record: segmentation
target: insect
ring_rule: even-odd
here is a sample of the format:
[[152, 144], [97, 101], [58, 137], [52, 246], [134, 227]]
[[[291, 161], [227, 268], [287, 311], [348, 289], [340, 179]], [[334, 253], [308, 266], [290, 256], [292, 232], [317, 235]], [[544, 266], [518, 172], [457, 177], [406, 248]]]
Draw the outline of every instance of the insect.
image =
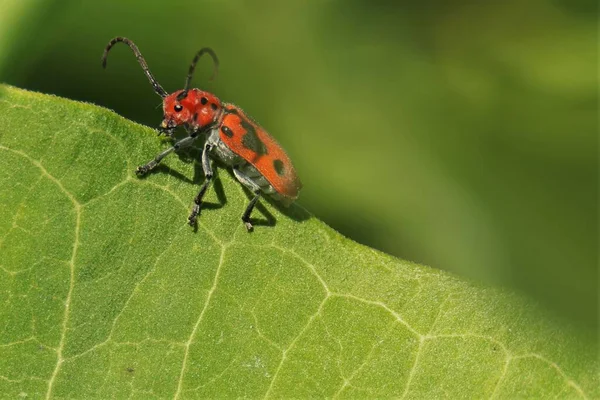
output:
[[218, 70], [218, 58], [211, 48], [203, 48], [197, 52], [189, 68], [184, 89], [168, 94], [156, 80], [136, 45], [129, 39], [122, 37], [115, 37], [107, 44], [102, 57], [102, 64], [105, 69], [109, 51], [115, 44], [121, 42], [129, 46], [155, 91], [163, 100], [164, 119], [158, 128], [159, 132], [173, 138], [174, 130], [179, 126], [185, 127], [188, 136], [177, 141], [169, 148], [158, 154], [152, 160], [136, 169], [136, 174], [142, 177], [158, 165], [164, 157], [181, 149], [191, 146], [201, 137], [205, 138], [201, 154], [201, 163], [205, 179], [196, 197], [188, 221], [191, 226], [195, 226], [202, 206], [203, 199], [213, 179], [213, 168], [211, 159], [218, 159], [227, 166], [232, 167], [235, 178], [252, 192], [253, 196], [240, 218], [249, 232], [253, 229], [249, 216], [263, 193], [288, 206], [296, 200], [302, 185], [289, 157], [280, 145], [260, 126], [237, 106], [229, 103], [221, 102], [214, 94], [195, 88], [189, 89], [197, 61], [205, 54], [210, 54], [214, 63], [213, 78]]

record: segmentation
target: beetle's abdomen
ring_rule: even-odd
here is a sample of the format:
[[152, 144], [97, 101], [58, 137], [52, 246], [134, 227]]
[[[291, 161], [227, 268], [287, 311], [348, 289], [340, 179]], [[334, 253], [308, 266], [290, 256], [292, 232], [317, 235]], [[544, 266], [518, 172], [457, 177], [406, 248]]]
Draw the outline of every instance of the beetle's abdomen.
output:
[[[228, 103], [224, 109], [224, 113], [219, 131], [221, 141], [235, 154], [239, 156], [249, 163], [260, 177], [270, 184], [273, 189], [286, 203], [291, 202], [297, 198], [302, 185], [289, 157], [280, 145], [261, 127], [251, 119], [239, 108]], [[263, 187], [257, 179], [256, 183]]]

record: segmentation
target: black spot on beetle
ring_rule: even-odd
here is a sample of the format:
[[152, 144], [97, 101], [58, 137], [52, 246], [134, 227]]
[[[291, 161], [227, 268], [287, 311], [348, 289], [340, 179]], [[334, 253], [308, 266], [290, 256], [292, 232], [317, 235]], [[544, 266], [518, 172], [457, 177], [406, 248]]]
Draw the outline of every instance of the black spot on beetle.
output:
[[285, 174], [285, 170], [283, 161], [279, 159], [275, 159], [273, 162], [273, 166], [275, 170], [279, 176], [283, 176]]
[[259, 155], [264, 155], [268, 153], [268, 151], [265, 145], [258, 137], [255, 130], [254, 126], [247, 121], [242, 119], [240, 122], [241, 127], [246, 131], [242, 139], [242, 144], [247, 148], [251, 150]]
[[193, 118], [194, 121], [197, 121], [198, 117], [198, 113], [194, 113]]
[[210, 104], [212, 105], [210, 105], [212, 109], [212, 110], [216, 111], [218, 108], [217, 104], [213, 103]]
[[183, 91], [177, 96], [177, 100], [180, 101], [186, 98], [189, 92], [186, 90]]
[[228, 127], [224, 125], [221, 128], [221, 130], [226, 136], [230, 138], [234, 136], [234, 132]]
[[202, 105], [206, 105], [208, 103], [208, 99], [206, 97], [202, 97], [201, 99], [201, 103]]

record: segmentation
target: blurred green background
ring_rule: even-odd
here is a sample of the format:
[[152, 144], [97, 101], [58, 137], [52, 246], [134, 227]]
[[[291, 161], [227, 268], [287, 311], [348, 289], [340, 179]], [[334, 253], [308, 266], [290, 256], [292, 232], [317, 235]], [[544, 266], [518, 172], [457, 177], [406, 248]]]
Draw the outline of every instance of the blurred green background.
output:
[[131, 119], [155, 127], [161, 120], [160, 103], [127, 47], [115, 47], [105, 72], [99, 64], [103, 48], [113, 36], [127, 36], [137, 43], [157, 78], [168, 92], [182, 87], [190, 60], [200, 47], [213, 46], [222, 62], [217, 81], [206, 82], [212, 68], [208, 58], [200, 63], [194, 84], [244, 108], [283, 144], [294, 161], [305, 186], [298, 201], [318, 217], [355, 240], [401, 257], [489, 284], [509, 287], [540, 301], [557, 314], [592, 329], [597, 328], [598, 154], [597, 10], [595, 1], [540, 0], [476, 1], [424, 1], [414, 2], [365, 0], [279, 1], [82, 1], [0, 0], [0, 82], [106, 106]]

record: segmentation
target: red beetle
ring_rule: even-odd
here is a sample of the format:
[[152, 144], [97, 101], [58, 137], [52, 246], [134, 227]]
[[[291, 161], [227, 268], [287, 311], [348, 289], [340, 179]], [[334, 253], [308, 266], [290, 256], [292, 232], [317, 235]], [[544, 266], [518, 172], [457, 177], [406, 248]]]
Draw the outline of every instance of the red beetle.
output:
[[202, 153], [202, 164], [205, 180], [194, 200], [194, 205], [188, 220], [190, 225], [194, 226], [202, 204], [202, 200], [213, 178], [213, 174], [210, 157], [215, 158], [232, 167], [235, 178], [254, 194], [241, 218], [248, 231], [253, 229], [250, 219], [250, 215], [261, 194], [265, 193], [287, 206], [297, 199], [299, 191], [302, 186], [290, 159], [281, 146], [260, 126], [235, 105], [222, 102], [213, 94], [199, 89], [189, 89], [196, 63], [205, 52], [212, 57], [215, 65], [215, 74], [219, 61], [211, 48], [202, 48], [195, 56], [190, 66], [184, 89], [168, 94], [156, 80], [150, 71], [145, 60], [134, 43], [125, 37], [114, 37], [106, 47], [102, 59], [102, 64], [104, 68], [109, 50], [118, 42], [126, 43], [132, 50], [155, 91], [163, 100], [164, 119], [158, 131], [172, 137], [175, 127], [182, 126], [188, 131], [188, 136], [176, 142], [173, 146], [157, 155], [153, 160], [137, 168], [136, 173], [142, 176], [157, 166], [163, 158], [172, 152], [194, 144], [199, 137], [205, 137]]

